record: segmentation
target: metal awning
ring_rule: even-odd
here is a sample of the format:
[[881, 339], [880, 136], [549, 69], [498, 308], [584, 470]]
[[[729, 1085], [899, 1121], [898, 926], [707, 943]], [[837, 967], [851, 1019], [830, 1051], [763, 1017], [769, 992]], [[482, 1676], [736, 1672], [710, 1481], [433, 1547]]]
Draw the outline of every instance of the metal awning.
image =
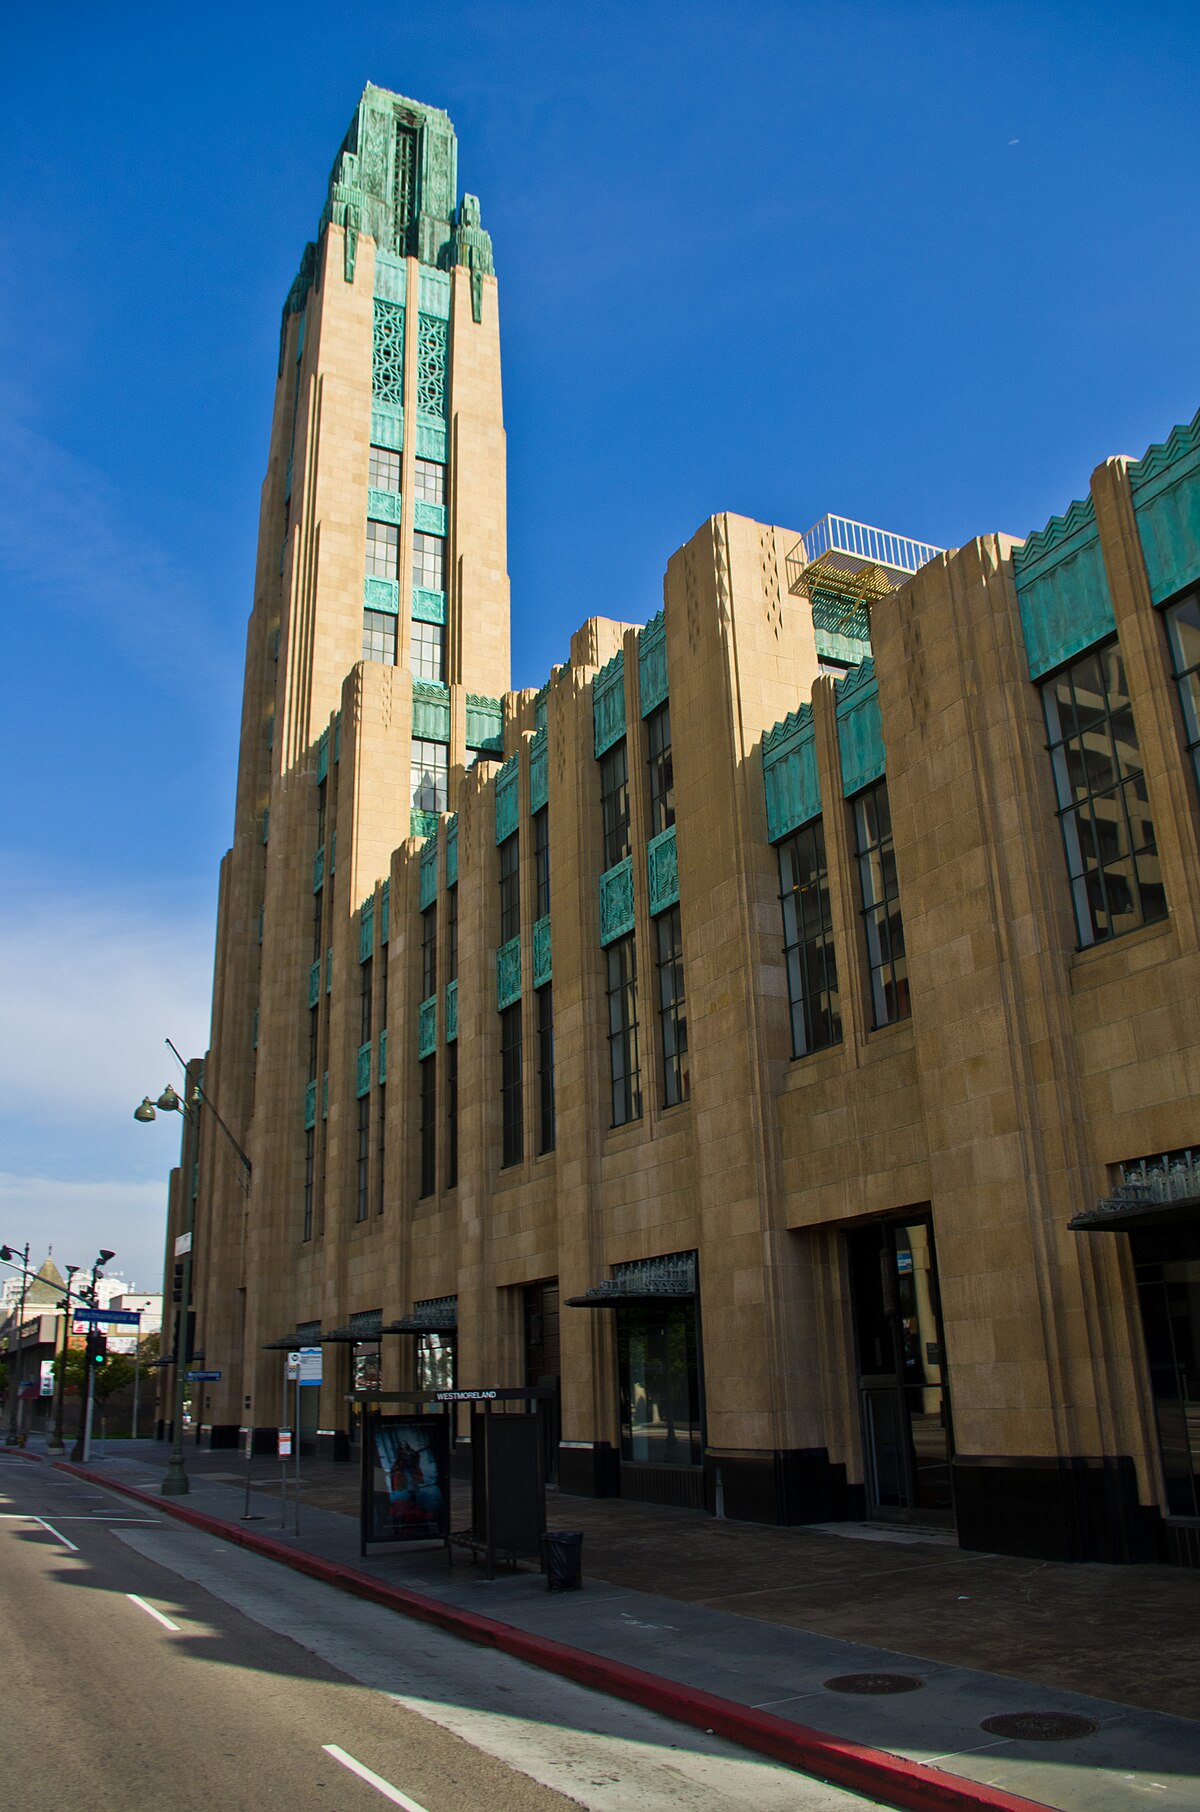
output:
[[567, 1299], [565, 1306], [592, 1308], [612, 1308], [637, 1304], [656, 1304], [665, 1301], [693, 1301], [698, 1293], [695, 1253], [685, 1253], [613, 1266], [614, 1275], [588, 1288], [583, 1295]]
[[418, 1334], [425, 1333], [452, 1334], [457, 1332], [457, 1315], [448, 1315], [444, 1312], [435, 1317], [425, 1318], [415, 1313], [398, 1319], [384, 1326], [382, 1330], [383, 1334]]
[[1112, 1195], [1074, 1216], [1067, 1224], [1072, 1231], [1125, 1231], [1145, 1228], [1195, 1225], [1200, 1218], [1200, 1154], [1189, 1149], [1122, 1165], [1123, 1180]]
[[382, 1330], [379, 1326], [369, 1330], [358, 1330], [345, 1326], [316, 1337], [311, 1344], [351, 1344], [378, 1343]]
[[262, 1350], [271, 1351], [289, 1351], [297, 1349], [301, 1345], [310, 1343], [293, 1334], [263, 1344]]

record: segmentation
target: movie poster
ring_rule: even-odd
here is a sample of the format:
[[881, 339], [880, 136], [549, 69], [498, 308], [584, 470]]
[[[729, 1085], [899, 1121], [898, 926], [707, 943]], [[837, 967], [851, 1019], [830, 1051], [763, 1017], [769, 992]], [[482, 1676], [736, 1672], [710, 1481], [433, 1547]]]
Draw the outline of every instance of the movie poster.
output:
[[370, 1519], [366, 1540], [379, 1542], [442, 1539], [448, 1530], [447, 1419], [441, 1415], [425, 1417], [381, 1417], [373, 1421], [374, 1456]]

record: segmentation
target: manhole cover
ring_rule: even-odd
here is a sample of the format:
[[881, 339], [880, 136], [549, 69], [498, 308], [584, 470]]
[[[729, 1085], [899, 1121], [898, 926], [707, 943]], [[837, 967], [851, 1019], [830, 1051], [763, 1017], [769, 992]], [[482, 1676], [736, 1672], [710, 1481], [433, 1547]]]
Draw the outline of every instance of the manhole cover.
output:
[[834, 1677], [822, 1682], [825, 1688], [833, 1691], [852, 1694], [877, 1695], [907, 1692], [923, 1688], [924, 1680], [911, 1676], [890, 1673], [869, 1672]]
[[1056, 1741], [1082, 1738], [1096, 1732], [1098, 1724], [1078, 1714], [1054, 1712], [1021, 1712], [993, 1716], [982, 1720], [981, 1728], [996, 1736], [1025, 1741]]

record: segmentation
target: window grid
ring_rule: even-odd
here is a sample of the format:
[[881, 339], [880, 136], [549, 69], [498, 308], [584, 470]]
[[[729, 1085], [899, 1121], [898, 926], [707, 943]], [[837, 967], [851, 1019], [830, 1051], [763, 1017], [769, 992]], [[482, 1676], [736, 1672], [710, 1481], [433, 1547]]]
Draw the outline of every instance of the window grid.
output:
[[376, 1209], [377, 1216], [384, 1213], [384, 1196], [386, 1149], [386, 1120], [385, 1116], [386, 1088], [379, 1091], [377, 1097], [377, 1159], [375, 1183]]
[[519, 833], [513, 832], [499, 847], [500, 877], [500, 943], [505, 944], [519, 933], [520, 923]]
[[642, 1115], [637, 1012], [637, 974], [634, 935], [630, 934], [608, 946], [606, 951], [612, 1126], [617, 1126], [639, 1119]]
[[305, 1159], [304, 1163], [302, 1240], [307, 1241], [313, 1237], [313, 1213], [315, 1170], [315, 1132], [312, 1127], [305, 1131]]
[[455, 1187], [458, 1179], [458, 1146], [457, 1125], [458, 1103], [458, 1048], [456, 1040], [445, 1047], [446, 1125], [445, 1175], [444, 1180], [446, 1189]]
[[367, 525], [366, 554], [366, 571], [368, 576], [396, 579], [398, 575], [399, 543], [399, 530], [397, 525], [368, 518]]
[[778, 846], [781, 901], [794, 1059], [839, 1043], [842, 1036], [839, 992], [823, 824], [819, 818], [794, 833]]
[[420, 1126], [420, 1167], [419, 1196], [423, 1198], [434, 1193], [436, 1186], [436, 1056], [431, 1055], [420, 1062], [421, 1113]]
[[675, 905], [657, 916], [654, 921], [657, 941], [660, 1032], [663, 1073], [663, 1105], [668, 1108], [687, 1100], [690, 1095], [690, 1077], [683, 959], [679, 906]]
[[548, 830], [548, 807], [541, 807], [533, 816], [536, 899], [535, 919], [540, 919], [549, 914], [550, 906], [549, 839]]
[[911, 1011], [906, 957], [886, 781], [881, 779], [854, 797], [853, 805], [859, 886], [870, 977], [874, 1029], [907, 1017]]
[[415, 476], [414, 489], [416, 499], [438, 505], [445, 504], [445, 477], [446, 469], [444, 464], [418, 458], [415, 463]]
[[360, 964], [361, 978], [360, 1046], [370, 1042], [372, 1035], [373, 983], [373, 959], [369, 958]]
[[447, 889], [446, 902], [447, 981], [456, 980], [458, 975], [458, 888], [457, 883]]
[[1059, 815], [1080, 942], [1084, 947], [1165, 917], [1167, 908], [1136, 729], [1119, 645], [1113, 641], [1084, 655], [1041, 686]]
[[356, 1198], [356, 1223], [368, 1219], [369, 1205], [368, 1189], [370, 1141], [369, 1137], [370, 1119], [370, 1095], [363, 1095], [358, 1101], [357, 1183]]
[[548, 984], [536, 992], [538, 1055], [539, 1132], [539, 1154], [545, 1154], [554, 1151], [556, 1134], [555, 1119], [552, 985]]
[[647, 762], [650, 786], [650, 836], [657, 836], [675, 823], [673, 768], [669, 704], [665, 702], [646, 719], [648, 754]]
[[422, 938], [422, 1000], [427, 1000], [437, 992], [437, 904], [432, 904], [421, 913]]
[[401, 456], [397, 450], [372, 445], [370, 449], [369, 466], [369, 486], [374, 489], [397, 493], [401, 491]]
[[414, 739], [412, 746], [411, 780], [412, 786], [412, 806], [417, 809], [439, 813], [446, 808], [448, 782], [448, 745], [419, 739]]
[[501, 1012], [502, 1167], [507, 1167], [523, 1161], [521, 1003], [517, 1002]]
[[413, 537], [414, 567], [413, 583], [418, 587], [440, 591], [445, 590], [445, 539], [417, 531]]
[[396, 618], [388, 613], [365, 609], [363, 615], [362, 660], [394, 665], [397, 651]]
[[412, 671], [417, 678], [439, 682], [445, 682], [445, 629], [443, 625], [414, 620], [412, 624]]
[[622, 738], [600, 758], [601, 800], [603, 817], [604, 869], [609, 870], [631, 853], [628, 776], [626, 741]]
[[1167, 608], [1164, 613], [1172, 657], [1173, 674], [1184, 722], [1186, 743], [1192, 762], [1197, 784], [1200, 788], [1200, 586], [1193, 589]]

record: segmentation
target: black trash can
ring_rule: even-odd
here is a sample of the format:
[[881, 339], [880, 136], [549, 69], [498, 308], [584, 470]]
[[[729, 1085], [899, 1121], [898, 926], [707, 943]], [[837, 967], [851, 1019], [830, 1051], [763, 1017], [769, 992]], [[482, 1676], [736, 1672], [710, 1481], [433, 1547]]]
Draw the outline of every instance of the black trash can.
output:
[[583, 1532], [554, 1530], [542, 1535], [542, 1551], [548, 1591], [555, 1592], [580, 1589], [582, 1583], [581, 1568]]

